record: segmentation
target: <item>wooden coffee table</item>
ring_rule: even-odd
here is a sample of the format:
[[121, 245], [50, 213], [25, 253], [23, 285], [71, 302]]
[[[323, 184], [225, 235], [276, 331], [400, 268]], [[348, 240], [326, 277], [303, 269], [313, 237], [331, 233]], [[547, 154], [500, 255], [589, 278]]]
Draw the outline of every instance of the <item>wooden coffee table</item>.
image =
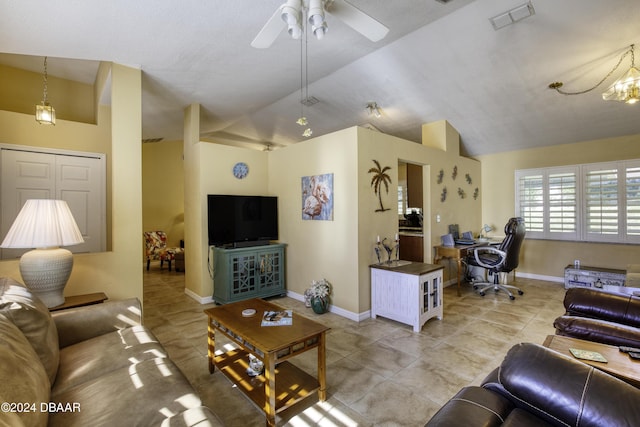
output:
[[[208, 316], [208, 350], [209, 372], [213, 374], [216, 366], [223, 373], [266, 414], [266, 425], [275, 427], [275, 415], [317, 391], [319, 400], [326, 400], [325, 332], [330, 328], [294, 313], [292, 325], [261, 327], [262, 316], [265, 311], [278, 311], [284, 308], [260, 299], [252, 299], [214, 307], [204, 311]], [[318, 375], [317, 379], [285, 360], [315, 348], [317, 349]], [[262, 375], [251, 378], [246, 371], [249, 360], [249, 352], [264, 362], [265, 369]], [[220, 348], [216, 354], [215, 341], [216, 333], [221, 333], [232, 340], [238, 348], [226, 351]], [[243, 317], [242, 312], [246, 309], [256, 309], [256, 314], [250, 317]]]
[[640, 387], [640, 360], [631, 359], [626, 353], [620, 352], [617, 346], [612, 346], [564, 336], [550, 335], [544, 341], [543, 346], [559, 352], [572, 358], [574, 358], [568, 349], [573, 348], [598, 352], [609, 362], [605, 363], [580, 359], [576, 359], [616, 377], [636, 387]]

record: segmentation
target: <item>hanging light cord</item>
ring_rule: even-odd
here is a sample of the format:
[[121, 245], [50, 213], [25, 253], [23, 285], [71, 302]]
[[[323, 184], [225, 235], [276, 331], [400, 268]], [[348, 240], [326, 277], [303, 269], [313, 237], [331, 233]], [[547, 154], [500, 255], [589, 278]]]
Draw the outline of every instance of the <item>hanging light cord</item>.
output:
[[47, 57], [45, 57], [44, 60], [44, 65], [43, 86], [43, 105], [48, 105], [48, 87], [47, 82], [48, 84], [47, 63]]
[[634, 44], [632, 44], [628, 50], [621, 56], [618, 62], [605, 77], [592, 87], [588, 89], [576, 92], [569, 92], [559, 89], [563, 86], [563, 82], [555, 82], [551, 83], [548, 87], [555, 90], [559, 93], [565, 95], [578, 95], [587, 93], [594, 90], [600, 86], [605, 81], [618, 69], [625, 57], [629, 54], [631, 54], [631, 68], [635, 67]]

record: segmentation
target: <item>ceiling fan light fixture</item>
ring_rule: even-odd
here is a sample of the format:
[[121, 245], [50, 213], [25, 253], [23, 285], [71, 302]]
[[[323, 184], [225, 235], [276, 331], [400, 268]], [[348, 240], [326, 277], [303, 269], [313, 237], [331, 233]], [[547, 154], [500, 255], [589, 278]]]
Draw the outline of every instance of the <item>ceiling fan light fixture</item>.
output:
[[318, 40], [322, 39], [328, 30], [328, 26], [325, 19], [323, 1], [321, 0], [310, 0], [309, 4], [308, 17], [309, 15], [308, 21], [311, 26], [312, 32]]
[[297, 40], [301, 38], [303, 30], [302, 27], [302, 5], [301, 0], [287, 0], [287, 2], [281, 6], [281, 19], [287, 24], [288, 28], [287, 30], [291, 37]]
[[370, 115], [374, 115], [377, 119], [381, 117], [381, 113], [380, 109], [377, 104], [377, 102], [369, 102], [365, 107]]

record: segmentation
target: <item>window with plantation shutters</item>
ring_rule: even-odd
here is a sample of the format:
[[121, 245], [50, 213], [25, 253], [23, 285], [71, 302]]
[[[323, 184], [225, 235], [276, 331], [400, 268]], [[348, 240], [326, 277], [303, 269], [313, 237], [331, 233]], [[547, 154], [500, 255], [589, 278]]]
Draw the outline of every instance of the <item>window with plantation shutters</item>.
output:
[[578, 202], [578, 174], [576, 166], [561, 168], [553, 168], [516, 171], [517, 191], [516, 198], [518, 205], [516, 209], [517, 215], [524, 218], [528, 238], [572, 240], [577, 238], [578, 223], [577, 218]]
[[527, 238], [623, 243], [640, 243], [640, 160], [624, 161], [516, 171], [516, 214], [524, 218], [527, 229]]

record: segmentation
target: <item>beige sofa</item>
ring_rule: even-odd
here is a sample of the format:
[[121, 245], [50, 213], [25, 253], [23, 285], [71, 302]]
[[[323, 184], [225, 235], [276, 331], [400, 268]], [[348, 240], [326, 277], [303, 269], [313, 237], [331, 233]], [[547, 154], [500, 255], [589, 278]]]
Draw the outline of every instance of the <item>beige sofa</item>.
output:
[[200, 398], [184, 376], [170, 359], [162, 346], [149, 330], [141, 325], [141, 306], [137, 299], [113, 302], [56, 312], [52, 316], [44, 304], [25, 287], [11, 278], [0, 278], [0, 401], [3, 405], [0, 414], [0, 425], [21, 426], [196, 426], [223, 426], [218, 418], [207, 408], [202, 406]]

